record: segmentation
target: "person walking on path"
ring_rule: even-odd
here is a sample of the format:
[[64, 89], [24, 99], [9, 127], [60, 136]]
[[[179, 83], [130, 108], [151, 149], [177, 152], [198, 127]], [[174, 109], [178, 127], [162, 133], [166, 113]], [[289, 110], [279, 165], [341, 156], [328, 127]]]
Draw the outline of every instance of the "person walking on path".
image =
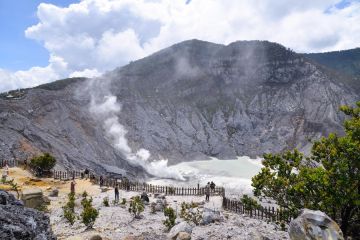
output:
[[100, 188], [103, 186], [104, 181], [103, 176], [100, 176], [99, 182]]
[[115, 202], [118, 203], [119, 201], [119, 189], [118, 184], [116, 184], [114, 189], [115, 195]]
[[72, 182], [71, 180], [70, 188], [71, 192], [70, 190], [71, 194], [75, 194], [75, 186], [76, 184], [74, 180]]
[[204, 199], [208, 202], [209, 202], [210, 190], [210, 184], [209, 181], [205, 187], [205, 193], [206, 199]]

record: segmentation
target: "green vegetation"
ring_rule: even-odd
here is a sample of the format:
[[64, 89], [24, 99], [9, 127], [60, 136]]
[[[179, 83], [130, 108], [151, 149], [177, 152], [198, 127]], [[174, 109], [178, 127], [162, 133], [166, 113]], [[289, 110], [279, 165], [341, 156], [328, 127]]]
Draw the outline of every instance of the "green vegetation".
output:
[[105, 207], [109, 207], [110, 206], [109, 203], [109, 198], [108, 197], [104, 197], [103, 200], [103, 204]]
[[63, 213], [66, 220], [72, 225], [75, 223], [76, 217], [74, 207], [75, 209], [75, 195], [73, 193], [69, 193], [68, 196], [68, 201], [65, 206], [61, 207], [63, 208]]
[[240, 200], [241, 202], [244, 206], [245, 210], [249, 210], [247, 211], [254, 209], [258, 209], [262, 206], [257, 202], [257, 200], [253, 198], [248, 196], [249, 195], [244, 194]]
[[81, 205], [83, 206], [83, 210], [81, 214], [81, 218], [83, 223], [84, 223], [87, 228], [87, 229], [91, 229], [93, 226], [99, 214], [98, 210], [95, 209], [92, 205], [92, 198], [87, 198], [87, 196], [82, 198]]
[[284, 208], [288, 214], [296, 217], [300, 209], [305, 208], [314, 209], [318, 209], [326, 213], [334, 219], [339, 225], [345, 236], [359, 237], [360, 217], [360, 174], [359, 170], [360, 166], [360, 101], [355, 108], [344, 106], [340, 108], [349, 118], [344, 123], [346, 136], [340, 137], [335, 134], [331, 134], [327, 137], [323, 137], [318, 141], [314, 142], [310, 156], [304, 159], [303, 155], [295, 149], [281, 154], [265, 154], [263, 164], [264, 166], [259, 174], [252, 178], [252, 184], [255, 196], [274, 199], [280, 207]]
[[7, 180], [3, 178], [1, 178], [0, 181], [1, 184], [10, 185], [12, 191], [15, 191], [17, 195], [17, 199], [19, 199], [19, 186], [18, 184], [14, 182], [14, 179], [8, 180]]
[[122, 198], [122, 200], [120, 204], [123, 205], [127, 204], [126, 203], [126, 198]]
[[202, 220], [202, 214], [201, 214], [199, 209], [198, 208], [198, 204], [192, 202], [190, 203], [182, 202], [181, 205], [180, 217], [182, 218], [189, 223], [193, 223], [196, 225], [200, 225], [200, 224]]
[[166, 218], [167, 219], [163, 221], [163, 224], [167, 227], [168, 231], [175, 225], [176, 215], [174, 209], [170, 207], [166, 207], [164, 210], [164, 214]]
[[42, 176], [45, 174], [49, 173], [51, 169], [55, 166], [56, 162], [56, 160], [53, 156], [48, 153], [45, 153], [45, 154], [35, 157], [30, 160], [30, 167], [35, 171], [38, 176]]
[[140, 213], [144, 211], [144, 205], [140, 197], [138, 196], [134, 197], [133, 197], [130, 202], [129, 212], [133, 214], [135, 218], [140, 218]]

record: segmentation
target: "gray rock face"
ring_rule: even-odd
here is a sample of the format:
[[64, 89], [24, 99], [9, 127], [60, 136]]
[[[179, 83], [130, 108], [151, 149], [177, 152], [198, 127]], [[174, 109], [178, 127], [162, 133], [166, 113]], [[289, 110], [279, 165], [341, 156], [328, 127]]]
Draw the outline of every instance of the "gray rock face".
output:
[[315, 239], [320, 240], [325, 240], [329, 239], [338, 240], [343, 240], [344, 238], [341, 230], [337, 224], [329, 217], [324, 213], [320, 211], [315, 211], [307, 209], [304, 209], [299, 216], [295, 219], [291, 221], [289, 228], [289, 235], [292, 240], [311, 240]]
[[192, 232], [192, 228], [188, 223], [184, 221], [185, 222], [181, 222], [173, 227], [171, 229], [167, 236], [169, 240], [170, 239], [175, 240], [180, 232], [185, 232], [189, 234], [193, 233]]
[[[241, 155], [259, 156], [266, 152], [276, 152], [297, 147], [305, 151], [309, 151], [310, 139], [315, 139], [330, 132], [342, 132], [343, 115], [337, 110], [341, 104], [352, 104], [359, 99], [360, 94], [349, 88], [338, 75], [334, 76], [312, 63], [302, 56], [290, 51], [278, 44], [256, 41], [232, 43], [226, 46], [193, 40], [178, 44], [104, 75], [92, 91], [101, 97], [109, 94], [116, 96], [123, 109], [115, 115], [127, 131], [126, 137], [129, 145], [135, 152], [141, 148], [149, 150], [153, 159], [169, 159], [169, 163], [174, 164], [185, 160], [205, 159], [210, 156], [226, 159]], [[103, 124], [89, 110], [91, 100], [87, 79], [73, 81], [69, 80], [50, 84], [29, 90], [19, 99], [0, 99], [0, 158], [8, 159], [12, 158], [23, 159], [41, 152], [48, 151], [54, 154], [60, 162], [58, 167], [69, 168], [73, 167], [94, 169], [99, 172], [124, 172], [135, 175], [144, 176], [142, 169], [133, 166], [124, 160], [124, 155], [114, 147], [103, 128]]]
[[56, 239], [51, 230], [50, 225], [50, 221], [48, 217], [42, 213], [36, 210], [30, 209], [22, 206], [20, 202], [16, 200], [14, 196], [4, 191], [0, 190], [0, 239], [12, 239], [35, 240], [49, 240]]

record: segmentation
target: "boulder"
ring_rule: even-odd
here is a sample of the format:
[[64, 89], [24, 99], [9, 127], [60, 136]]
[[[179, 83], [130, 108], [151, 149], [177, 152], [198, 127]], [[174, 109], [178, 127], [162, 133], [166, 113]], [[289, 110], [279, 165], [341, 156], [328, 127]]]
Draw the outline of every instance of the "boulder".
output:
[[51, 227], [49, 217], [41, 212], [34, 209], [24, 207], [20, 201], [16, 200], [14, 196], [4, 191], [0, 191], [0, 239], [11, 239], [34, 240], [55, 240], [56, 238], [51, 231]]
[[94, 236], [90, 237], [90, 240], [102, 240], [102, 237], [99, 235], [92, 235]]
[[24, 203], [25, 206], [31, 208], [36, 208], [40, 207], [45, 204], [44, 198], [43, 197], [43, 193], [41, 189], [37, 188], [33, 188], [31, 189], [27, 189], [22, 191], [21, 195], [21, 199]]
[[334, 221], [324, 213], [320, 211], [315, 211], [307, 209], [303, 209], [299, 216], [295, 219], [291, 221], [288, 232], [290, 236], [290, 239], [295, 240], [314, 240], [312, 239], [321, 240], [325, 240], [329, 239], [336, 240], [343, 240], [344, 238], [341, 230], [335, 221]]
[[220, 212], [221, 211], [216, 211], [206, 208], [205, 208], [202, 215], [202, 220], [201, 224], [203, 225], [207, 225], [211, 223], [223, 221], [224, 219]]
[[176, 240], [177, 237], [180, 232], [188, 232], [186, 233], [191, 234], [192, 232], [192, 228], [187, 222], [183, 221], [173, 227], [172, 228], [168, 234], [168, 239]]
[[125, 240], [144, 240], [144, 237], [143, 236], [139, 236], [130, 235], [126, 236], [122, 239]]
[[191, 235], [189, 233], [185, 232], [180, 232], [177, 236], [176, 240], [191, 240]]
[[57, 188], [53, 188], [49, 194], [49, 197], [58, 197], [59, 191]]

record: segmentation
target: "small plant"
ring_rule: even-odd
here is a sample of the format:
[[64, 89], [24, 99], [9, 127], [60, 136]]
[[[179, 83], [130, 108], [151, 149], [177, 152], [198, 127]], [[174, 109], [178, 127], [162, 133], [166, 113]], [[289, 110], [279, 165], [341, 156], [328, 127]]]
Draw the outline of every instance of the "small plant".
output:
[[126, 203], [126, 198], [122, 198], [122, 200], [120, 204], [125, 205]]
[[171, 228], [175, 225], [176, 215], [174, 209], [170, 207], [166, 207], [164, 210], [164, 214], [166, 218], [167, 219], [163, 221], [163, 223], [167, 228], [167, 229], [169, 232]]
[[82, 206], [83, 206], [83, 210], [81, 214], [81, 218], [83, 223], [84, 223], [87, 228], [87, 229], [91, 229], [93, 226], [99, 214], [98, 210], [95, 209], [92, 205], [92, 198], [90, 198], [84, 197], [81, 202]]
[[75, 223], [76, 217], [74, 207], [75, 209], [75, 197], [74, 193], [69, 193], [68, 196], [68, 201], [64, 207], [63, 205], [63, 213], [66, 220], [72, 225]]
[[144, 211], [144, 205], [140, 197], [138, 196], [134, 197], [133, 197], [130, 202], [129, 212], [133, 214], [135, 218], [140, 218], [140, 213]]
[[258, 209], [262, 206], [257, 202], [257, 200], [253, 198], [248, 196], [249, 195], [244, 194], [242, 198], [240, 200], [241, 202], [244, 206], [245, 210], [248, 210], [249, 211], [253, 209]]
[[155, 214], [156, 212], [156, 203], [151, 203], [150, 208], [150, 212], [151, 214]]
[[12, 191], [15, 191], [17, 195], [17, 199], [19, 199], [19, 191], [20, 189], [18, 184], [14, 182], [14, 179], [8, 180], [2, 178], [1, 181], [2, 184], [10, 185]]
[[193, 223], [196, 225], [200, 225], [200, 224], [202, 220], [202, 215], [199, 209], [198, 208], [198, 204], [191, 202], [190, 204], [188, 203], [182, 202], [181, 206], [180, 217], [184, 219], [186, 221], [190, 223], [192, 222]]
[[85, 190], [82, 194], [82, 197], [85, 198], [89, 195], [88, 194]]
[[173, 187], [169, 187], [168, 192], [170, 195], [173, 194], [175, 194], [175, 188]]
[[109, 198], [108, 197], [104, 197], [103, 200], [103, 204], [105, 207], [109, 207], [110, 206], [109, 203]]

